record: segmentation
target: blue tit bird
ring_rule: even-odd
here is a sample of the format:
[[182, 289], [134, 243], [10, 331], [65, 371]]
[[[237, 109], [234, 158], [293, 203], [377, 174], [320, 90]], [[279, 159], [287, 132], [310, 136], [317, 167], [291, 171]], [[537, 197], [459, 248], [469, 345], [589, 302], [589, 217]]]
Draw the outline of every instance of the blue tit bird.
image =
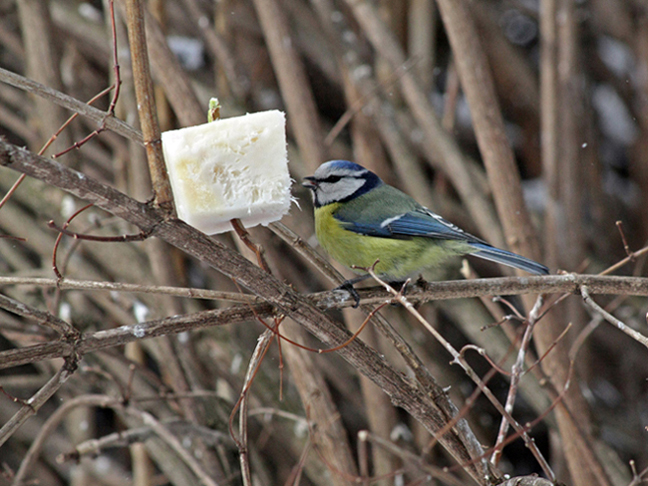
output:
[[[482, 240], [464, 231], [418, 203], [405, 193], [383, 182], [376, 174], [353, 162], [342, 160], [334, 160], [322, 164], [312, 176], [306, 177], [303, 185], [312, 191], [314, 207], [316, 235], [320, 244], [332, 258], [362, 274], [361, 268], [369, 268], [378, 260], [375, 273], [390, 282], [403, 281], [425, 268], [438, 267], [454, 256], [470, 255], [541, 275], [550, 273], [546, 266], [514, 253], [494, 247]], [[357, 278], [347, 281], [341, 287], [351, 292], [357, 303], [359, 298], [352, 285], [369, 276], [365, 273]]]

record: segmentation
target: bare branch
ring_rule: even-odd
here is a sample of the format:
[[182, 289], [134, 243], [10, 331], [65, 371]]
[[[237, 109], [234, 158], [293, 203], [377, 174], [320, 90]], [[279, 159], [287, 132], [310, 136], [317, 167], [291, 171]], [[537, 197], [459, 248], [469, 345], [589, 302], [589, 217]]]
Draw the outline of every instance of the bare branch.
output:
[[91, 106], [68, 95], [32, 80], [4, 69], [0, 67], [0, 81], [34, 94], [69, 110], [84, 116], [95, 122], [99, 128], [105, 123], [106, 128], [123, 136], [128, 139], [140, 144], [143, 144], [142, 134], [131, 126], [109, 114]]
[[595, 312], [604, 317], [604, 319], [616, 327], [623, 332], [648, 348], [648, 339], [647, 337], [631, 328], [598, 305], [591, 297], [587, 286], [581, 286], [581, 294], [585, 303]]
[[61, 366], [54, 376], [34, 395], [28, 400], [24, 404], [15, 415], [0, 428], [0, 446], [5, 443], [22, 424], [30, 417], [35, 414], [68, 379], [76, 369], [76, 357], [66, 360], [65, 364]]

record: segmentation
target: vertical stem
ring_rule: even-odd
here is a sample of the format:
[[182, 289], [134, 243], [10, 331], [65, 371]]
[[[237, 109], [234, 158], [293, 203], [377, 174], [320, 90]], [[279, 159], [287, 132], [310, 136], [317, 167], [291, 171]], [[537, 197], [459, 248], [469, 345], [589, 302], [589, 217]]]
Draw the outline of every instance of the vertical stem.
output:
[[[477, 176], [481, 171], [475, 164], [464, 156], [453, 137], [445, 132], [428, 99], [427, 95], [412, 72], [405, 69], [400, 77], [401, 91], [405, 101], [424, 134], [423, 145], [430, 154], [438, 154], [435, 161], [449, 177], [478, 226], [482, 234], [488, 241], [496, 246], [505, 246], [491, 203], [484, 193]], [[371, 2], [352, 0], [346, 0], [353, 13], [356, 20], [377, 52], [391, 63], [393, 69], [401, 69], [407, 60], [394, 35], [381, 20]]]
[[642, 100], [639, 121], [640, 132], [637, 138], [635, 149], [630, 168], [631, 174], [638, 184], [641, 200], [636, 206], [638, 210], [637, 219], [640, 223], [636, 225], [634, 231], [638, 232], [634, 240], [642, 242], [648, 238], [648, 213], [644, 210], [648, 205], [648, 165], [646, 161], [648, 154], [648, 103], [644, 100], [648, 100], [648, 11], [644, 9], [637, 9], [638, 13], [635, 55], [639, 65], [637, 71], [642, 74], [637, 77], [637, 92]]
[[[63, 84], [59, 67], [60, 55], [56, 48], [57, 44], [54, 40], [54, 31], [50, 11], [49, 2], [42, 0], [20, 0], [17, 4], [22, 36], [24, 41], [26, 69], [28, 77], [55, 89], [60, 90]], [[38, 130], [40, 137], [39, 144], [48, 140], [66, 120], [67, 116], [62, 108], [41, 97], [34, 97], [34, 107], [29, 114]], [[53, 145], [53, 154], [58, 152], [72, 145], [72, 138], [69, 131], [65, 130], [58, 134], [57, 138]], [[76, 154], [71, 154], [72, 159], [76, 159]]]
[[[460, 79], [470, 107], [476, 135], [482, 157], [486, 166], [496, 205], [508, 241], [513, 250], [536, 259], [540, 256], [540, 249], [522, 195], [519, 175], [512, 152], [505, 135], [503, 120], [495, 93], [489, 67], [467, 5], [466, 0], [437, 0], [439, 8], [455, 58]], [[587, 405], [578, 388], [572, 386], [567, 390], [564, 402], [556, 408], [560, 433], [574, 484], [583, 485], [610, 484], [595, 454], [589, 429], [582, 424], [587, 422]], [[565, 325], [554, 318], [549, 318], [537, 329], [536, 340], [541, 356], [548, 349], [555, 347], [543, 360], [543, 367], [558, 390], [562, 389], [568, 382], [569, 370], [572, 365], [564, 341], [555, 342]], [[524, 300], [529, 307], [533, 304], [528, 298]]]
[[[541, 41], [541, 139], [543, 171], [548, 193], [545, 223], [545, 243], [547, 263], [554, 268], [559, 265], [566, 241], [561, 243], [560, 235], [568, 230], [561, 209], [568, 201], [561, 201], [563, 187], [560, 182], [564, 175], [559, 173], [563, 167], [559, 163], [566, 155], [562, 149], [569, 138], [564, 130], [573, 128], [572, 113], [563, 113], [570, 110], [571, 103], [561, 88], [561, 78], [563, 83], [568, 83], [567, 74], [572, 75], [570, 64], [571, 53], [560, 53], [562, 44], [559, 38], [559, 9], [570, 8], [561, 0], [542, 0], [540, 15]], [[562, 444], [569, 469], [575, 484], [605, 484], [609, 483], [592, 450], [587, 406], [577, 388], [572, 386], [565, 395], [565, 402], [571, 413], [561, 407], [557, 407], [557, 418]], [[543, 363], [543, 368], [556, 384], [559, 389], [566, 380], [568, 362], [564, 345], [560, 342], [555, 352], [564, 356], [548, 356]], [[552, 333], [557, 335], [558, 329], [548, 332], [538, 329], [536, 343], [541, 354], [553, 344]], [[573, 173], [576, 161], [564, 161], [572, 167], [568, 174], [572, 184], [578, 184]], [[563, 114], [570, 118], [563, 127], [561, 120]], [[569, 37], [563, 27], [563, 39], [568, 41]], [[569, 104], [561, 113], [561, 106], [564, 102]], [[581, 204], [570, 200], [569, 204]], [[558, 72], [562, 67], [563, 73]]]
[[540, 250], [533, 226], [523, 198], [519, 173], [512, 150], [506, 137], [504, 123], [495, 91], [487, 59], [481, 47], [481, 42], [474, 25], [471, 13], [464, 0], [438, 0], [439, 9], [454, 53], [457, 70], [470, 107], [477, 140], [493, 192], [495, 203], [508, 243], [512, 250], [534, 259], [540, 259]]
[[162, 153], [161, 138], [154, 102], [154, 90], [151, 77], [145, 33], [144, 18], [144, 11], [140, 0], [126, 0], [128, 33], [130, 46], [134, 81], [140, 122], [147, 154], [147, 157], [154, 195], [156, 205], [170, 212], [172, 211], [173, 203], [171, 190], [165, 167]]
[[559, 0], [557, 15], [560, 20], [558, 27], [558, 62], [559, 116], [560, 126], [559, 157], [561, 161], [560, 194], [561, 206], [564, 210], [564, 229], [559, 232], [565, 237], [556, 242], [561, 246], [558, 250], [561, 256], [561, 268], [572, 270], [581, 264], [583, 258], [582, 201], [582, 184], [580, 148], [581, 133], [578, 120], [582, 112], [581, 93], [577, 49], [577, 22], [574, 2], [570, 0]]
[[416, 63], [414, 69], [424, 89], [431, 90], [433, 86], [433, 72], [437, 30], [435, 21], [437, 16], [435, 4], [433, 0], [412, 0], [409, 6], [408, 17], [408, 51], [409, 57], [415, 59]]
[[[131, 54], [133, 77], [139, 117], [143, 135], [152, 187], [154, 192], [154, 203], [169, 214], [173, 211], [173, 199], [162, 153], [161, 137], [157, 114], [153, 82], [151, 77], [145, 31], [145, 12], [141, 0], [126, 0], [126, 16]], [[156, 341], [153, 345], [147, 343], [148, 348], [166, 373], [175, 391], [181, 394], [202, 386], [197, 369], [196, 363], [190, 347], [178, 343], [177, 338], [168, 337]], [[168, 244], [158, 239], [147, 240], [147, 251], [154, 281], [167, 285], [176, 284], [181, 277], [172, 261], [172, 253]], [[219, 481], [224, 477], [216, 458], [216, 454], [207, 448], [202, 441], [196, 441], [194, 447], [201, 452], [203, 466], [211, 477]], [[193, 399], [181, 400], [186, 417], [194, 423], [205, 424], [205, 412]], [[158, 308], [169, 315], [181, 314], [185, 310], [178, 299], [164, 299]], [[189, 105], [188, 118], [195, 120], [202, 120], [204, 116]], [[153, 35], [161, 35], [160, 28], [153, 30]], [[153, 22], [154, 18], [150, 15], [149, 20]]]
[[557, 49], [556, 0], [542, 0], [541, 5], [541, 19], [540, 23], [541, 35], [541, 63], [540, 72], [541, 84], [540, 88], [541, 102], [541, 140], [542, 162], [545, 183], [547, 187], [547, 204], [545, 220], [545, 237], [546, 259], [548, 265], [553, 268], [558, 267], [556, 239], [557, 213], [559, 199], [558, 168], [558, 122], [557, 67]]
[[296, 140], [308, 168], [311, 172], [325, 160], [325, 152], [322, 142], [322, 130], [314, 97], [309, 85], [305, 70], [291, 39], [288, 23], [285, 13], [276, 0], [254, 0], [255, 8], [264, 34], [276, 77], [288, 112], [288, 120], [295, 133]]

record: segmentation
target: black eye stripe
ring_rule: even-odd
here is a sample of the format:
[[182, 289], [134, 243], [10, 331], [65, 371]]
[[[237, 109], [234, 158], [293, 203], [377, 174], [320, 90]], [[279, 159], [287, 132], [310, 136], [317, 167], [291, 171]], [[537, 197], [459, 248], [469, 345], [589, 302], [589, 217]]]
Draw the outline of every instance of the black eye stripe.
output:
[[321, 180], [321, 182], [328, 183], [335, 183], [342, 179], [342, 176], [334, 175], [333, 175], [326, 177], [327, 178]]

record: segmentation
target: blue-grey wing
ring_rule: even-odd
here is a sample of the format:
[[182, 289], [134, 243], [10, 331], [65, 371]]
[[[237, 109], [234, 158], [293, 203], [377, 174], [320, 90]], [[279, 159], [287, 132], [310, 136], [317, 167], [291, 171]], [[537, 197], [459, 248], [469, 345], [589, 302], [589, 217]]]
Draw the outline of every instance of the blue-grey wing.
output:
[[422, 207], [412, 211], [376, 220], [350, 221], [340, 216], [335, 216], [347, 230], [370, 236], [401, 239], [415, 237], [423, 237], [450, 240], [460, 240], [468, 242], [482, 242], [479, 239], [465, 232], [443, 218]]

